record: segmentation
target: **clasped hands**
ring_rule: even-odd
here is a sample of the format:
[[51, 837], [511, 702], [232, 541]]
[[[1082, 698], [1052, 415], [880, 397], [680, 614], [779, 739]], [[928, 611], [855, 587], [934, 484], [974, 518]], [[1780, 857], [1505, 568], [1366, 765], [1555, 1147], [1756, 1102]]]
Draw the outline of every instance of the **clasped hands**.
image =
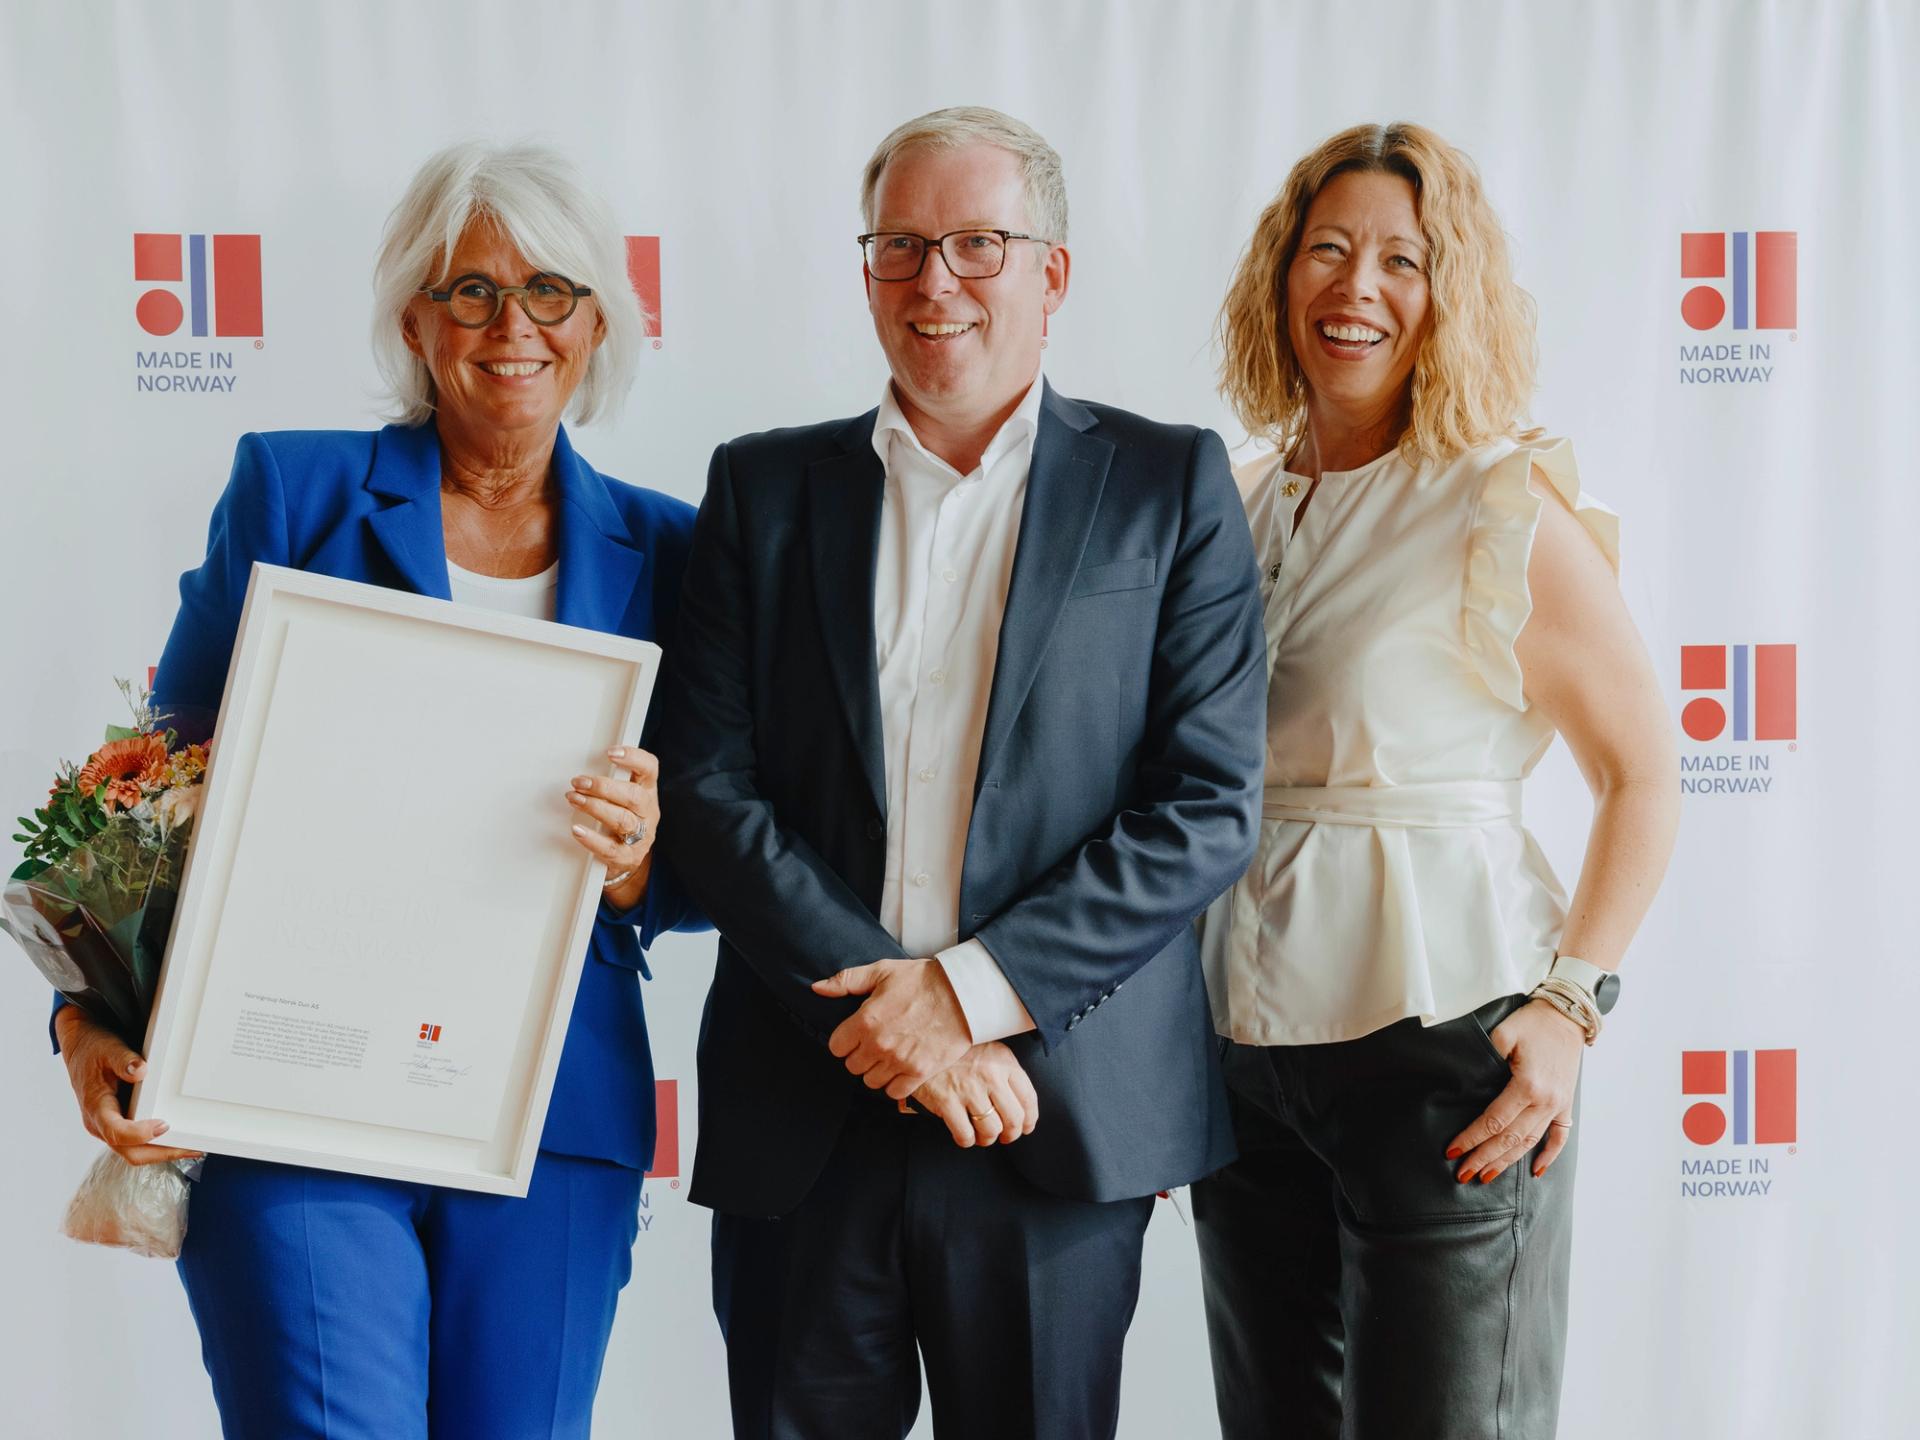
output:
[[959, 1001], [938, 960], [888, 959], [848, 968], [812, 985], [813, 992], [828, 997], [866, 996], [858, 1011], [834, 1029], [828, 1049], [871, 1089], [883, 1090], [906, 1111], [913, 1105], [939, 1116], [957, 1145], [1009, 1144], [1034, 1130], [1038, 1117], [1038, 1099], [1030, 1080], [1009, 1048], [997, 1041], [974, 1044]]

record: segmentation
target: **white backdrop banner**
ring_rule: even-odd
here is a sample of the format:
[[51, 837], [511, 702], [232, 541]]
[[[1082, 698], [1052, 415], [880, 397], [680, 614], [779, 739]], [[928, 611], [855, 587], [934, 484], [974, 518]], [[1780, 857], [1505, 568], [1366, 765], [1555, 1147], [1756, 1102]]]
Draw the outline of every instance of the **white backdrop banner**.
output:
[[[1920, 1434], [1911, 1361], [1920, 1310], [1905, 1072], [1920, 995], [1910, 944], [1914, 719], [1920, 712], [1920, 511], [1911, 461], [1919, 34], [1913, 6], [1867, 0], [1305, 4], [490, 3], [154, 4], [10, 0], [0, 10], [0, 378], [5, 466], [0, 472], [0, 807], [8, 819], [39, 800], [57, 756], [81, 754], [118, 703], [110, 679], [154, 664], [243, 431], [378, 424], [369, 337], [371, 260], [385, 214], [425, 155], [460, 137], [545, 139], [574, 157], [629, 233], [633, 277], [659, 318], [625, 413], [575, 436], [597, 468], [697, 502], [711, 447], [736, 433], [860, 412], [876, 401], [885, 371], [859, 292], [857, 178], [873, 143], [901, 119], [945, 104], [989, 103], [1032, 122], [1064, 156], [1073, 213], [1073, 294], [1052, 323], [1047, 372], [1061, 390], [1244, 439], [1214, 392], [1213, 318], [1237, 253], [1292, 161], [1327, 134], [1361, 120], [1425, 122], [1476, 158], [1540, 311], [1539, 424], [1575, 438], [1587, 484], [1624, 516], [1627, 595], [1669, 689], [1685, 762], [1681, 846], [1586, 1078], [1563, 1435], [1799, 1440]], [[46, 989], [10, 945], [0, 959], [11, 1178], [0, 1193], [0, 1400], [14, 1435], [206, 1437], [218, 1427], [185, 1300], [170, 1267], [59, 1240], [57, 1216], [93, 1150], [44, 1037]], [[725, 1372], [707, 1289], [708, 1216], [683, 1200], [693, 1140], [693, 1043], [714, 942], [674, 935], [657, 947], [648, 997], [664, 1126], [597, 1410], [602, 1434], [707, 1437], [725, 1433]], [[1144, 1293], [1127, 1352], [1123, 1436], [1215, 1434], [1193, 1236], [1164, 1204], [1150, 1229]], [[1530, 787], [1529, 819], [1570, 887], [1591, 807], [1562, 748]]]

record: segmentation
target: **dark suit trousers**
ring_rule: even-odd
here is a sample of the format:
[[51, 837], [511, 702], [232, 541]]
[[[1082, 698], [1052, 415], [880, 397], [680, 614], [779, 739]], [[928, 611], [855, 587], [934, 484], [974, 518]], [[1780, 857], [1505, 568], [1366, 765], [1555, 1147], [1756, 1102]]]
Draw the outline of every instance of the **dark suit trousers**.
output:
[[933, 1116], [901, 1116], [876, 1096], [855, 1107], [818, 1182], [796, 1210], [774, 1219], [716, 1214], [713, 1235], [714, 1302], [727, 1345], [734, 1434], [754, 1440], [901, 1440], [918, 1414], [923, 1357], [937, 1435], [942, 1440], [1107, 1440], [1117, 1427], [1122, 1345], [1138, 1299], [1142, 1244], [1152, 1197], [1097, 1204], [1047, 1194], [1016, 1174], [1003, 1147], [960, 1149]]
[[1544, 1177], [1534, 1177], [1530, 1155], [1489, 1183], [1458, 1183], [1444, 1147], [1502, 1090], [1510, 1075], [1488, 1034], [1525, 997], [1504, 997], [1458, 1019], [1426, 1028], [1412, 1018], [1343, 1044], [1230, 1048], [1224, 1063], [1240, 1159], [1193, 1190], [1216, 1392], [1224, 1440], [1547, 1440], [1555, 1430], [1566, 1328], [1575, 1145], [1570, 1142]]

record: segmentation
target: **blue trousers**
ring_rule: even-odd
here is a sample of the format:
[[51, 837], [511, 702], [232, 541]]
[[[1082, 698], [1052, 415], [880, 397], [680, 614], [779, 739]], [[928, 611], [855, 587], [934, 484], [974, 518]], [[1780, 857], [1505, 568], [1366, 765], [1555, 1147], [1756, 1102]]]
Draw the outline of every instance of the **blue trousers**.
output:
[[642, 1175], [614, 1163], [541, 1152], [524, 1200], [212, 1155], [192, 1192], [186, 1238], [179, 1264], [227, 1440], [528, 1440], [533, 1437], [586, 1437], [619, 1291], [629, 1277]]

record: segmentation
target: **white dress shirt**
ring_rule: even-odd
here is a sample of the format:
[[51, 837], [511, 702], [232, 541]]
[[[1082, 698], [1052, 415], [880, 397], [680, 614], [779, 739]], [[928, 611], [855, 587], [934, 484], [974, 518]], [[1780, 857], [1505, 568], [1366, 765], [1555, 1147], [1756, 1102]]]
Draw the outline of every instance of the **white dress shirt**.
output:
[[976, 939], [957, 945], [960, 887], [980, 752], [1044, 387], [1037, 377], [1024, 399], [995, 435], [972, 474], [964, 476], [924, 447], [903, 414], [889, 382], [876, 421], [872, 442], [885, 471], [873, 608], [887, 791], [885, 878], [879, 920], [911, 955], [937, 957], [954, 989], [976, 1044], [1033, 1029], [1031, 1015], [989, 951]]

